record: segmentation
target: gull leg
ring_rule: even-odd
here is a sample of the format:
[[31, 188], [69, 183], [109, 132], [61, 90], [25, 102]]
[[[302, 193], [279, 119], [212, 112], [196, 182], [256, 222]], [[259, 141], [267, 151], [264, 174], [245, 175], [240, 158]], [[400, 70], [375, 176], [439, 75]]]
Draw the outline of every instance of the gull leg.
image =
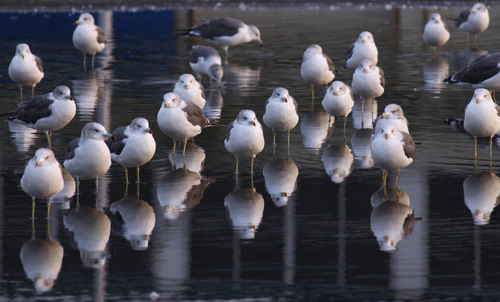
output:
[[473, 40], [473, 46], [475, 50], [477, 48], [476, 43], [477, 34], [475, 34]]
[[399, 186], [399, 178], [400, 170], [399, 168], [396, 172], [396, 188], [400, 187]]
[[236, 156], [236, 164], [235, 173], [237, 176], [239, 172], [238, 171], [239, 161], [239, 157]]
[[254, 173], [254, 168], [253, 170], [254, 162], [255, 157], [252, 157], [251, 160], [251, 172], [250, 172], [252, 176]]
[[99, 175], [98, 178], [97, 176], [95, 180], [96, 188], [96, 192], [95, 190], [96, 195], [96, 199], [97, 199], [98, 191]]
[[277, 131], [273, 130], [273, 147], [277, 146], [276, 145], [275, 139], [276, 137], [276, 132]]
[[128, 168], [126, 167], [124, 167], [124, 169], [126, 180], [126, 184], [130, 183], [129, 182], [128, 173]]
[[478, 156], [477, 151], [477, 137], [474, 136], [474, 158], [477, 159], [477, 154]]
[[492, 138], [491, 136], [489, 141], [490, 155], [490, 160], [489, 167], [491, 173], [492, 171], [493, 166], [492, 163]]
[[344, 146], [346, 143], [346, 126], [347, 114], [344, 118], [344, 126], [343, 130], [344, 136]]
[[140, 166], [136, 167], [136, 183], [138, 183], [139, 185], [140, 181], [140, 167], [138, 167]]
[[51, 148], [51, 143], [52, 131], [45, 131], [47, 141], [48, 145], [48, 149], [49, 147], [51, 150], [52, 146]]
[[86, 71], [86, 53], [83, 53], [84, 57], [83, 62], [84, 71]]
[[124, 197], [128, 196], [128, 185], [129, 187], [128, 181], [126, 184], [124, 196], [126, 196]]
[[184, 140], [183, 153], [182, 154], [184, 158], [185, 155], [187, 143], [187, 139]]
[[494, 102], [496, 103], [495, 90], [490, 90], [490, 93]]
[[314, 85], [311, 84], [311, 91], [312, 99], [311, 108], [315, 107], [314, 106]]
[[79, 190], [80, 182], [79, 178], [76, 178], [76, 188], [77, 204], [77, 208], [79, 205], [79, 197], [80, 195]]
[[92, 55], [92, 60], [91, 65], [93, 71], [94, 69], [94, 64], [95, 58], [95, 54]]
[[32, 89], [32, 97], [34, 97], [35, 84], [34, 86], [33, 84]]
[[23, 98], [22, 87], [23, 86], [19, 85], [20, 91], [20, 103], [23, 102]]
[[383, 186], [386, 187], [387, 183], [387, 181], [388, 171], [384, 170], [383, 171]]
[[362, 129], [364, 129], [364, 98], [361, 98], [362, 103], [361, 108], [361, 117]]
[[176, 146], [177, 144], [176, 140], [173, 140], [173, 153], [175, 157], [176, 151]]

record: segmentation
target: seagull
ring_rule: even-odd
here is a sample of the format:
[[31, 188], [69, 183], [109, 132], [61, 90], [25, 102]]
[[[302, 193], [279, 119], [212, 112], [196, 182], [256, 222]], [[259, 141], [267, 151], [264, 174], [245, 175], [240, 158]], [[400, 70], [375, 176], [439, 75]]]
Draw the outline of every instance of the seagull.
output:
[[370, 59], [376, 65], [378, 62], [378, 50], [375, 44], [373, 36], [370, 32], [366, 31], [360, 32], [360, 34], [356, 42], [350, 45], [347, 51], [346, 62], [343, 68], [353, 69], [357, 68], [362, 60], [366, 59]]
[[204, 89], [202, 85], [195, 79], [193, 75], [187, 73], [180, 76], [178, 80], [174, 86], [173, 92], [177, 94], [183, 101], [195, 104], [201, 109], [205, 106], [206, 102], [205, 98]]
[[489, 24], [489, 15], [488, 10], [483, 3], [476, 3], [471, 9], [462, 11], [458, 18], [454, 18], [455, 22], [455, 26], [467, 34], [469, 44], [469, 36], [470, 34], [474, 35], [474, 48], [476, 45], [476, 40], [477, 34], [484, 32], [487, 28]]
[[157, 121], [161, 131], [165, 134], [173, 139], [174, 143], [173, 149], [175, 150], [177, 141], [183, 141], [184, 143], [183, 155], [185, 155], [187, 140], [196, 136], [201, 133], [202, 129], [209, 126], [210, 122], [203, 114], [200, 108], [193, 103], [183, 101], [176, 93], [168, 93], [164, 95], [164, 99], [157, 115]]
[[275, 138], [276, 136], [276, 131], [282, 132], [287, 130], [288, 134], [288, 146], [290, 146], [290, 130], [296, 126], [299, 120], [297, 112], [298, 105], [295, 99], [289, 95], [289, 93], [287, 89], [280, 87], [274, 90], [270, 98], [266, 102], [265, 112], [263, 116], [264, 124], [273, 130], [273, 146], [276, 146]]
[[207, 20], [203, 23], [192, 28], [187, 33], [188, 36], [193, 36], [198, 37], [222, 47], [227, 57], [228, 51], [228, 47], [246, 43], [253, 41], [258, 41], [262, 47], [263, 43], [261, 39], [259, 29], [253, 25], [248, 25], [241, 21], [240, 20], [228, 17], [223, 17], [219, 18], [215, 18]]
[[351, 112], [354, 105], [354, 93], [351, 87], [341, 81], [334, 81], [331, 85], [327, 90], [324, 98], [322, 102], [322, 105], [325, 111], [331, 116], [335, 117], [340, 116], [344, 116], [344, 130], [345, 132], [347, 115]]
[[40, 148], [35, 153], [34, 157], [29, 160], [25, 167], [24, 173], [21, 179], [21, 186], [24, 191], [32, 197], [32, 204], [34, 207], [36, 198], [50, 198], [62, 191], [64, 187], [64, 184], [62, 172], [62, 168], [51, 149], [45, 148]]
[[384, 125], [388, 123], [394, 124], [397, 130], [409, 133], [408, 125], [409, 125], [408, 121], [405, 117], [401, 106], [396, 104], [388, 104], [385, 108], [383, 113], [375, 123], [373, 135]]
[[86, 54], [92, 55], [92, 69], [94, 69], [94, 64], [95, 54], [102, 51], [105, 47], [105, 41], [104, 31], [100, 27], [95, 25], [94, 19], [92, 15], [88, 13], [84, 13], [80, 15], [78, 20], [74, 22], [74, 25], [77, 25], [73, 34], [73, 43], [76, 49], [82, 52], [84, 56], [83, 64], [84, 66], [84, 70], [86, 70]]
[[228, 125], [226, 135], [226, 139], [224, 140], [225, 148], [236, 157], [236, 174], [238, 174], [239, 157], [251, 158], [251, 174], [253, 174], [254, 157], [263, 150], [265, 144], [262, 126], [257, 119], [254, 111], [250, 110], [241, 110], [238, 115], [237, 118]]
[[135, 118], [130, 125], [120, 127], [113, 131], [111, 139], [107, 140], [106, 143], [109, 148], [111, 155], [111, 159], [117, 162], [124, 167], [126, 179], [126, 183], [129, 183], [128, 174], [128, 167], [136, 168], [137, 183], [139, 183], [139, 175], [140, 167], [150, 161], [154, 156], [156, 149], [156, 143], [151, 131], [148, 120], [144, 118]]
[[399, 170], [406, 167], [412, 163], [416, 147], [411, 135], [406, 132], [399, 131], [394, 124], [387, 123], [387, 124], [381, 126], [376, 133], [372, 137], [371, 154], [375, 164], [384, 170], [383, 177], [383, 185], [385, 187], [388, 171], [392, 171], [397, 170], [399, 175]]
[[361, 61], [358, 67], [354, 72], [351, 85], [354, 92], [358, 95], [363, 99], [373, 99], [380, 96], [384, 93], [385, 82], [384, 71], [379, 67], [371, 60], [367, 59]]
[[194, 46], [190, 53], [190, 65], [193, 70], [197, 73], [201, 81], [201, 76], [208, 76], [210, 79], [210, 85], [212, 85], [212, 79], [216, 80], [220, 86], [223, 74], [222, 62], [219, 53], [211, 46], [199, 46]]
[[429, 20], [425, 26], [423, 34], [423, 41], [427, 44], [433, 47], [434, 56], [436, 54], [436, 48], [442, 46], [448, 41], [450, 37], [450, 33], [448, 32], [446, 24], [443, 22], [439, 13], [434, 13], [430, 16]]
[[335, 76], [337, 72], [334, 65], [332, 61], [328, 56], [323, 53], [322, 48], [318, 45], [315, 44], [308, 47], [304, 53], [301, 68], [301, 75], [304, 80], [311, 85], [312, 98], [314, 99], [314, 85], [326, 85], [334, 80]]
[[500, 106], [494, 103], [488, 90], [480, 88], [474, 91], [474, 95], [469, 103], [465, 108], [464, 123], [464, 128], [468, 133], [474, 137], [474, 158], [476, 163], [477, 153], [477, 137], [489, 137], [490, 157], [490, 171], [492, 168], [492, 139], [494, 135], [500, 131]]
[[485, 88], [490, 90], [495, 101], [494, 91], [500, 89], [500, 53], [493, 53], [480, 56], [473, 60], [468, 66], [463, 68], [452, 76], [444, 80], [445, 82], [452, 83], [471, 83], [473, 88]]
[[20, 123], [26, 126], [40, 131], [44, 131], [46, 135], [49, 148], [51, 148], [52, 131], [56, 131], [61, 129], [67, 125], [74, 117], [76, 113], [76, 106], [70, 90], [67, 86], [59, 85], [50, 94], [36, 96], [25, 102], [21, 103], [18, 108], [7, 113], [7, 121], [12, 121]]
[[32, 98], [34, 95], [34, 91], [35, 87], [42, 79], [44, 77], [42, 60], [37, 56], [31, 53], [30, 49], [28, 45], [24, 43], [17, 45], [15, 55], [12, 60], [9, 66], [8, 72], [10, 77], [13, 81], [19, 85], [20, 90], [21, 102], [23, 98], [22, 91], [22, 86], [28, 86], [32, 88]]
[[111, 165], [111, 157], [109, 149], [104, 141], [112, 136], [112, 135], [107, 132], [104, 126], [96, 122], [89, 122], [82, 129], [80, 138], [76, 138], [71, 141], [66, 149], [65, 160], [63, 164], [67, 171], [76, 178], [77, 188], [77, 194], [79, 194], [79, 188], [80, 180], [96, 179], [96, 189], [97, 191], [98, 177], [108, 171]]

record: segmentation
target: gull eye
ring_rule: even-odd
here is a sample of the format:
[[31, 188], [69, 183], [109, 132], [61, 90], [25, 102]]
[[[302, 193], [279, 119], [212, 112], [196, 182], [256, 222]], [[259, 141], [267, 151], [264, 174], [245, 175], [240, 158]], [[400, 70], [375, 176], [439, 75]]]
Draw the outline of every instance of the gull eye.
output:
[[95, 128], [92, 130], [97, 133], [99, 132], [99, 129]]

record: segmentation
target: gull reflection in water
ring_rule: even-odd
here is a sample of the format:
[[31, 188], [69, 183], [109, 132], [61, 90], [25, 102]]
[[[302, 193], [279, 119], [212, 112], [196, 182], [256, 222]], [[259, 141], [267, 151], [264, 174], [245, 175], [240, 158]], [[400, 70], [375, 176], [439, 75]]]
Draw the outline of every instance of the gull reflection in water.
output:
[[500, 179], [494, 172], [482, 172], [480, 173], [474, 173], [465, 179], [463, 185], [465, 203], [471, 212], [475, 225], [485, 225], [489, 223], [491, 214], [500, 201]]
[[189, 141], [186, 145], [186, 151], [184, 157], [181, 156], [183, 148], [183, 144], [177, 144], [177, 150], [171, 150], [168, 157], [174, 169], [187, 167], [186, 168], [191, 171], [200, 173], [203, 171], [206, 154], [203, 148]]
[[449, 76], [449, 64], [448, 59], [439, 57], [435, 57], [432, 61], [425, 62], [422, 64], [424, 85], [424, 89], [436, 94], [439, 94], [446, 84], [443, 80]]
[[371, 203], [373, 207], [371, 217], [371, 230], [377, 239], [381, 251], [394, 251], [399, 241], [412, 234], [416, 219], [415, 218], [413, 209], [410, 206], [410, 198], [405, 192], [395, 185], [395, 172], [391, 172], [386, 189], [382, 187], [371, 195]]
[[260, 193], [256, 192], [255, 188], [237, 188], [231, 192], [225, 197], [224, 202], [228, 215], [227, 216], [231, 225], [236, 235], [241, 239], [247, 240], [255, 238], [255, 234], [262, 219], [264, 207], [264, 198]]
[[254, 96], [253, 91], [259, 86], [260, 78], [260, 74], [262, 66], [260, 64], [257, 69], [255, 69], [249, 66], [241, 65], [232, 63], [230, 64], [223, 64], [224, 73], [223, 80], [225, 90], [233, 91], [237, 90], [240, 97], [237, 99], [242, 99], [241, 97]]
[[317, 155], [322, 146], [326, 139], [330, 137], [333, 129], [334, 119], [330, 119], [329, 114], [323, 110], [318, 110], [316, 111], [312, 111], [302, 116], [300, 124], [301, 132], [303, 140], [303, 144], [305, 148], [312, 151]]
[[353, 169], [354, 156], [351, 150], [348, 146], [340, 146], [330, 145], [324, 152], [322, 159], [326, 173], [329, 175], [332, 181], [337, 184], [341, 183], [349, 176]]
[[68, 212], [68, 214], [63, 217], [64, 226], [72, 233], [74, 242], [75, 242], [80, 252], [81, 259], [85, 267], [95, 268], [98, 269], [104, 267], [107, 257], [106, 246], [110, 237], [111, 223], [108, 217], [103, 213], [93, 208], [86, 206], [80, 206]]
[[290, 197], [296, 189], [297, 178], [299, 174], [299, 170], [295, 163], [290, 159], [275, 159], [266, 163], [263, 169], [263, 173], [265, 181], [266, 188], [276, 206], [281, 207], [286, 206]]
[[373, 129], [373, 124], [377, 116], [378, 105], [376, 100], [372, 99], [363, 99], [355, 98], [353, 107], [352, 112], [352, 116], [354, 128], [359, 129]]
[[30, 150], [30, 146], [34, 144], [37, 137], [37, 131], [22, 124], [17, 122], [8, 121], [8, 125], [10, 133], [10, 135], [14, 140], [15, 145], [18, 152], [22, 153], [26, 153]]
[[76, 183], [74, 178], [65, 168], [61, 168], [63, 176], [64, 185], [63, 190], [51, 198], [51, 203], [58, 205], [60, 210], [68, 210], [70, 207], [71, 198], [75, 195], [76, 189]]
[[362, 169], [369, 169], [374, 166], [374, 162], [371, 156], [371, 137], [374, 129], [357, 129], [353, 134], [351, 138], [351, 142], [352, 148], [354, 155], [355, 160], [357, 161]]
[[50, 209], [50, 205], [48, 205], [47, 218], [47, 239], [37, 239], [35, 236], [34, 221], [34, 203], [32, 206], [32, 239], [29, 241], [24, 243], [20, 252], [20, 256], [22, 264], [27, 277], [34, 282], [35, 289], [39, 293], [49, 292], [53, 287], [56, 280], [61, 269], [64, 252], [62, 245], [57, 241], [51, 238], [49, 225], [50, 221], [49, 217]]
[[223, 105], [223, 101], [222, 92], [220, 88], [215, 91], [211, 90], [208, 93], [205, 97], [206, 101], [206, 103], [202, 110], [204, 114], [209, 120], [214, 121], [219, 120], [221, 116], [221, 113]]
[[111, 204], [109, 209], [114, 232], [118, 233], [128, 240], [134, 250], [147, 250], [151, 236], [156, 220], [154, 210], [147, 202], [142, 200], [137, 197], [129, 196], [125, 196], [125, 197]]

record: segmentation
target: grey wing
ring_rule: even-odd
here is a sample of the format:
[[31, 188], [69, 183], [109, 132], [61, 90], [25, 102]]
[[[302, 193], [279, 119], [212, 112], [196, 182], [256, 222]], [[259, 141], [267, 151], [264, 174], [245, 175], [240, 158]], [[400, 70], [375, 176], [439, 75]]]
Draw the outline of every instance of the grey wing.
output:
[[205, 98], [204, 87], [203, 86], [200, 82], [199, 84], [200, 86], [201, 94], [202, 98], [206, 99]]
[[34, 55], [35, 59], [36, 65], [40, 72], [43, 72], [43, 65], [42, 61], [38, 56]]
[[66, 150], [65, 157], [66, 160], [70, 160], [74, 158], [76, 150], [79, 146], [79, 142], [80, 138], [74, 138], [69, 144]]
[[293, 105], [294, 103], [296, 113], [298, 113], [298, 104], [296, 100], [294, 99], [296, 98], [291, 97], [292, 101], [293, 99]]
[[385, 75], [383, 69], [377, 66], [378, 70], [379, 68], [380, 85], [383, 87], [385, 87]]
[[404, 151], [406, 156], [409, 158], [414, 158], [415, 150], [416, 152], [416, 147], [411, 135], [406, 132], [401, 131], [401, 133], [403, 136], [402, 142]]
[[500, 116], [500, 107], [496, 102], [495, 104], [495, 108], [497, 112], [497, 116]]
[[24, 122], [28, 124], [34, 124], [40, 119], [47, 117], [51, 115], [52, 111], [50, 107], [54, 101], [48, 98], [47, 95], [40, 95], [34, 97], [28, 101], [21, 104], [22, 106], [10, 112], [8, 119], [16, 119], [20, 121]]
[[351, 86], [347, 84], [344, 84], [349, 91], [350, 91], [351, 99], [354, 100], [354, 92]]
[[337, 70], [336, 70], [333, 62], [327, 55], [323, 54], [323, 55], [327, 61], [329, 67], [329, 71], [330, 69], [335, 75], [337, 72]]
[[346, 57], [346, 61], [350, 59], [352, 57], [353, 51], [355, 47], [355, 43], [352, 43], [349, 47], [347, 51]]
[[105, 36], [104, 32], [101, 27], [97, 26], [96, 25], [96, 30], [98, 34], [97, 38], [97, 42], [100, 43], [106, 43]]
[[186, 115], [188, 120], [191, 124], [200, 126], [202, 129], [208, 126], [209, 125], [209, 121], [208, 120], [204, 115], [202, 111], [198, 106], [193, 103], [189, 102], [186, 102], [186, 106], [182, 110], [186, 112]]
[[464, 22], [466, 22], [468, 19], [468, 15], [469, 17], [470, 12], [469, 10], [465, 10], [461, 12], [458, 18], [455, 19], [455, 26], [458, 27]]
[[229, 141], [230, 137], [231, 130], [232, 130], [234, 126], [235, 120], [234, 120], [227, 126], [226, 133], [226, 139], [224, 140]]
[[113, 131], [111, 139], [106, 140], [106, 143], [111, 153], [118, 155], [120, 155], [122, 151], [125, 146], [125, 142], [128, 137], [125, 133], [127, 126], [122, 126]]

